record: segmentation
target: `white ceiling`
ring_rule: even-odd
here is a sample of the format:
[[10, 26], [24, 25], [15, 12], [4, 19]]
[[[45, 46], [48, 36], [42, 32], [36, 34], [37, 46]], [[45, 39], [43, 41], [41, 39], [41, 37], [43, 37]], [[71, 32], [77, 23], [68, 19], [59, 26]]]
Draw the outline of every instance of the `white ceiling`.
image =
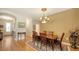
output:
[[[42, 16], [43, 12], [42, 13], [41, 8], [0, 8], [0, 12], [3, 11], [7, 11], [17, 14], [15, 13], [20, 14], [24, 16], [29, 16], [36, 20], [40, 18]], [[49, 15], [57, 13], [63, 11], [70, 9], [71, 8], [48, 8], [46, 14]]]

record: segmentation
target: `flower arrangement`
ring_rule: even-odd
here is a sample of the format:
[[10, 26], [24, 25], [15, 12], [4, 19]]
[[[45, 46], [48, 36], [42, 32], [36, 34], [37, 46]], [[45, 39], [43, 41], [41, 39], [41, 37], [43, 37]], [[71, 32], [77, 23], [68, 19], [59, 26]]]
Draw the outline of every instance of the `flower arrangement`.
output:
[[71, 45], [71, 47], [76, 49], [77, 47], [77, 42], [79, 35], [78, 36], [78, 31], [77, 30], [72, 32], [71, 33], [69, 38]]

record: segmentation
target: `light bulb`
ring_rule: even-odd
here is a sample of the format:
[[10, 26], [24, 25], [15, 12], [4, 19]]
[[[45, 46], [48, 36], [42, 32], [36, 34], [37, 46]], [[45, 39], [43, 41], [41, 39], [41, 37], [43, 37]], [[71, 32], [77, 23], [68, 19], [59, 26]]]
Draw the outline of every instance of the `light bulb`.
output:
[[46, 20], [43, 20], [42, 23], [46, 23]]
[[48, 17], [47, 20], [50, 20]]
[[47, 19], [47, 16], [45, 16], [45, 19]]

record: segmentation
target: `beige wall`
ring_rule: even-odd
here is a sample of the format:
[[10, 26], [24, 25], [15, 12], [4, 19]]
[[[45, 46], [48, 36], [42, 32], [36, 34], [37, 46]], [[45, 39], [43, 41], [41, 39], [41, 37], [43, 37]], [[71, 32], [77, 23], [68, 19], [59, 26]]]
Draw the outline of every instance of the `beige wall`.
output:
[[75, 9], [76, 11], [75, 10], [76, 14], [76, 22], [78, 29], [79, 27], [79, 8]]
[[40, 30], [42, 31], [46, 30], [47, 31], [53, 31], [60, 37], [63, 32], [67, 33], [66, 34], [67, 37], [70, 30], [74, 30], [75, 28], [79, 28], [78, 24], [79, 26], [79, 9], [69, 9], [71, 10], [67, 10], [53, 15], [48, 16], [52, 19], [47, 23], [45, 24], [40, 24]]

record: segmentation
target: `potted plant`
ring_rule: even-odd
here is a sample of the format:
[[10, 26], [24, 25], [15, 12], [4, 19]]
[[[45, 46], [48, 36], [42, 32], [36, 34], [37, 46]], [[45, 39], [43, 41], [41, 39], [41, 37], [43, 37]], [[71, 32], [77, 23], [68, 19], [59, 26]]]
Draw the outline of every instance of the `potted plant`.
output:
[[71, 32], [69, 39], [71, 44], [71, 47], [75, 49], [77, 48], [77, 44], [78, 36], [79, 36], [77, 31], [73, 31], [75, 32]]

